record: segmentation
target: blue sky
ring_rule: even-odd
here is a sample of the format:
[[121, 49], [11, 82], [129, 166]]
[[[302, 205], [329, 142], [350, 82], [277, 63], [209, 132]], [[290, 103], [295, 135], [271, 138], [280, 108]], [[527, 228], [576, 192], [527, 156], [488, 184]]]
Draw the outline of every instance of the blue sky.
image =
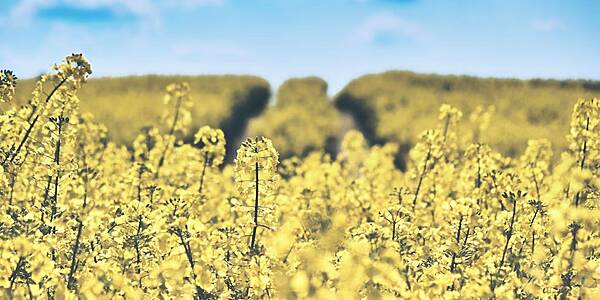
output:
[[503, 77], [583, 78], [600, 79], [600, 1], [533, 1], [337, 0], [0, 0], [0, 68], [13, 69], [20, 78], [38, 75], [67, 54], [74, 52], [83, 52], [92, 62], [95, 76], [104, 76], [155, 73], [166, 74], [205, 74], [242, 73], [263, 76], [275, 86], [291, 76], [319, 75], [330, 83], [330, 93], [336, 92], [352, 79], [366, 73], [397, 69], [439, 73]]

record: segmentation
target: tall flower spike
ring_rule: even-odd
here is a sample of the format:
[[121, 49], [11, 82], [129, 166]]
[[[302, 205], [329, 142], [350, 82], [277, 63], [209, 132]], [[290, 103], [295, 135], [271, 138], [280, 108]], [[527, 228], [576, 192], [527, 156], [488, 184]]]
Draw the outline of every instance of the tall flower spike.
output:
[[225, 148], [226, 142], [223, 131], [220, 129], [215, 129], [208, 126], [202, 126], [195, 135], [194, 140], [194, 144], [199, 148], [202, 155], [204, 163], [208, 164], [213, 167], [218, 166], [222, 164], [225, 156]]
[[444, 138], [445, 138], [449, 128], [456, 125], [460, 121], [462, 117], [462, 112], [456, 108], [451, 106], [447, 104], [443, 104], [440, 109], [438, 116], [438, 120], [442, 123], [442, 130]]
[[[246, 197], [254, 194], [257, 189], [261, 196], [268, 196], [272, 191], [272, 182], [277, 178], [277, 167], [279, 160], [279, 156], [272, 143], [268, 138], [259, 137], [249, 138], [243, 142], [237, 153], [235, 164], [236, 182], [238, 190], [241, 196]], [[257, 182], [260, 187], [257, 188]]]
[[277, 167], [279, 156], [272, 144], [271, 140], [263, 137], [257, 137], [255, 138], [249, 138], [244, 142], [238, 150], [235, 165], [235, 174], [236, 184], [241, 197], [245, 199], [251, 199], [253, 194], [254, 200], [254, 208], [252, 238], [250, 245], [251, 250], [256, 250], [256, 239], [257, 229], [260, 225], [258, 221], [259, 200], [271, 195], [277, 179]]
[[162, 117], [169, 129], [169, 135], [173, 135], [176, 132], [187, 133], [187, 128], [191, 122], [191, 114], [190, 109], [192, 105], [190, 93], [191, 89], [189, 84], [185, 82], [181, 83], [177, 83], [171, 84], [166, 87], [166, 93], [164, 97], [164, 103], [170, 105], [174, 105], [174, 112], [169, 111]]
[[[40, 79], [36, 84], [36, 88], [34, 89], [32, 98], [29, 104], [33, 107], [37, 107], [41, 104], [41, 108], [36, 108], [34, 115], [30, 116], [31, 120], [22, 138], [13, 154], [8, 161], [12, 164], [21, 153], [22, 149], [30, 138], [35, 126], [43, 115], [47, 115], [52, 107], [56, 110], [59, 106], [63, 114], [65, 110], [77, 109], [78, 105], [78, 101], [75, 95], [76, 91], [86, 80], [88, 75], [91, 74], [91, 65], [82, 54], [73, 54], [66, 57], [64, 62], [56, 65], [52, 68], [57, 72], [55, 73], [42, 75]], [[54, 81], [52, 85], [53, 87], [49, 93], [44, 92], [44, 84], [50, 80]], [[43, 102], [39, 101], [44, 98]]]
[[65, 62], [56, 65], [52, 68], [58, 73], [56, 75], [60, 81], [70, 79], [75, 88], [79, 88], [81, 84], [86, 82], [87, 78], [92, 72], [91, 65], [85, 57], [81, 54], [71, 54], [65, 58]]
[[17, 82], [17, 78], [12, 71], [8, 70], [0, 70], [0, 102], [11, 102], [11, 101], [15, 94], [15, 90]]
[[586, 166], [593, 165], [599, 160], [597, 151], [593, 151], [598, 148], [598, 141], [600, 141], [600, 135], [598, 134], [600, 125], [600, 99], [592, 98], [594, 99], [579, 99], [574, 108], [572, 115], [570, 130], [570, 134], [567, 138], [569, 142], [569, 149], [575, 156], [581, 169], [585, 168]]
[[214, 129], [208, 126], [202, 126], [195, 135], [194, 143], [200, 150], [202, 161], [202, 168], [199, 188], [199, 192], [201, 195], [203, 191], [205, 174], [208, 167], [216, 167], [222, 164], [225, 156], [225, 143], [226, 143], [223, 131], [219, 129]]
[[190, 87], [187, 82], [170, 84], [166, 88], [166, 93], [164, 97], [164, 102], [165, 104], [174, 106], [174, 111], [166, 110], [162, 117], [163, 124], [168, 128], [168, 134], [164, 137], [165, 141], [165, 147], [164, 147], [158, 162], [155, 176], [158, 178], [162, 167], [164, 163], [168, 153], [177, 143], [176, 133], [186, 134], [190, 123], [191, 123], [191, 113], [189, 109], [192, 105], [190, 94]]

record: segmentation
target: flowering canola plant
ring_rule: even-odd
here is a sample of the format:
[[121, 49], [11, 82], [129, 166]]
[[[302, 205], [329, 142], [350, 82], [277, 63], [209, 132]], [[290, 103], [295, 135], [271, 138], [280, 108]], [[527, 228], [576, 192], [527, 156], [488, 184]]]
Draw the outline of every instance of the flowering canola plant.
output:
[[[142, 130], [129, 150], [108, 140], [106, 127], [95, 121], [92, 115], [80, 113], [77, 92], [92, 71], [83, 55], [73, 54], [41, 77], [27, 106], [10, 106], [0, 117], [0, 294], [7, 299], [177, 299], [495, 299], [600, 299], [600, 100], [580, 99], [574, 108], [566, 152], [555, 155], [548, 140], [531, 140], [521, 158], [505, 157], [477, 140], [466, 144], [457, 128], [464, 114], [449, 105], [441, 106], [437, 124], [424, 132], [409, 153], [406, 173], [396, 169], [393, 162], [399, 146], [392, 144], [370, 146], [357, 130], [346, 133], [336, 159], [319, 151], [280, 161], [276, 146], [266, 137], [249, 138], [240, 145], [234, 165], [223, 165], [226, 142], [222, 131], [207, 126], [199, 129], [192, 144], [183, 143], [181, 135], [190, 130], [190, 87], [183, 82], [166, 88], [164, 124]], [[0, 100], [10, 103], [17, 79], [9, 70], [0, 72]], [[470, 119], [490, 119], [488, 110], [476, 110]], [[469, 134], [484, 135], [486, 126], [475, 126]]]

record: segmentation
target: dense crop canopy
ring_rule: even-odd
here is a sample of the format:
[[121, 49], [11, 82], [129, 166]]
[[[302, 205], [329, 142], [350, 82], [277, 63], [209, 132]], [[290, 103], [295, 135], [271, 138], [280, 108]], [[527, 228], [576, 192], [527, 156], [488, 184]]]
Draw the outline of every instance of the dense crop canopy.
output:
[[[381, 299], [600, 299], [600, 100], [580, 98], [573, 112], [567, 150], [556, 160], [549, 140], [530, 140], [522, 157], [507, 158], [476, 137], [467, 142], [461, 136], [462, 112], [446, 104], [440, 108], [436, 123], [422, 133], [408, 155], [406, 173], [393, 165], [399, 148], [396, 144], [370, 145], [359, 131], [349, 131], [342, 140], [336, 159], [318, 150], [302, 158], [293, 157], [280, 162], [276, 144], [266, 137], [252, 137], [241, 143], [234, 165], [223, 165], [226, 141], [222, 130], [201, 126], [191, 144], [183, 143], [182, 134], [191, 131], [190, 86], [181, 82], [166, 88], [164, 126], [148, 127], [138, 134], [130, 150], [109, 140], [107, 129], [89, 114], [80, 114], [77, 93], [92, 70], [82, 55], [72, 55], [40, 79], [27, 106], [11, 106], [0, 114], [0, 291], [2, 298], [97, 299], [192, 299]], [[485, 135], [492, 114], [482, 107], [467, 118], [478, 123], [466, 133], [473, 136]], [[15, 76], [3, 70], [0, 79], [0, 98], [6, 102], [12, 100]]]

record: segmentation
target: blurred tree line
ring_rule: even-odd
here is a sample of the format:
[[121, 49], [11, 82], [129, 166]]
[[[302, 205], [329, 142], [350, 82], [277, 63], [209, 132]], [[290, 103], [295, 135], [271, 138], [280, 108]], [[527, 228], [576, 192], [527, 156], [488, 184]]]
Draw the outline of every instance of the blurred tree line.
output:
[[[528, 139], [545, 138], [551, 141], [556, 150], [566, 147], [564, 136], [567, 135], [571, 109], [578, 97], [600, 97], [600, 82], [580, 80], [528, 80], [481, 78], [465, 76], [422, 74], [404, 71], [392, 71], [383, 73], [366, 75], [352, 81], [336, 95], [330, 98], [327, 92], [327, 83], [319, 77], [292, 78], [281, 84], [270, 104], [271, 88], [266, 80], [253, 76], [168, 76], [150, 75], [91, 79], [79, 92], [82, 111], [93, 112], [97, 119], [108, 126], [111, 139], [128, 146], [143, 127], [156, 121], [167, 107], [163, 103], [164, 89], [169, 83], [186, 81], [190, 84], [192, 93], [192, 132], [204, 125], [222, 128], [226, 136], [229, 159], [234, 156], [233, 150], [245, 136], [263, 135], [270, 138], [283, 157], [302, 156], [313, 150], [323, 150], [335, 156], [342, 134], [354, 126], [361, 130], [370, 143], [375, 144], [391, 141], [400, 145], [399, 164], [419, 133], [436, 122], [437, 112], [441, 104], [447, 103], [463, 111], [470, 122], [461, 122], [460, 140], [467, 143], [476, 139], [491, 145], [505, 154], [513, 156], [523, 151]], [[16, 100], [24, 104], [33, 88], [34, 79], [19, 81]], [[480, 136], [474, 133], [482, 120], [471, 115], [483, 112], [493, 112], [487, 131]], [[192, 136], [183, 138], [191, 142]]]
[[[109, 137], [117, 142], [130, 146], [133, 140], [143, 127], [156, 122], [167, 108], [164, 103], [165, 87], [171, 83], [178, 82], [188, 82], [191, 88], [191, 96], [193, 104], [191, 108], [192, 118], [192, 127], [187, 137], [181, 137], [187, 142], [191, 142], [197, 129], [205, 125], [223, 129], [227, 141], [234, 141], [239, 140], [243, 137], [248, 121], [262, 112], [268, 104], [271, 93], [269, 83], [264, 79], [253, 76], [236, 76], [232, 75], [216, 76], [179, 76], [148, 75], [144, 76], [111, 77], [92, 79], [82, 87], [78, 94], [81, 101], [81, 108], [83, 112], [92, 112], [97, 120], [105, 124], [109, 129]], [[20, 81], [17, 87], [17, 102], [26, 103], [36, 81], [32, 79]], [[235, 143], [227, 143], [228, 154], [232, 155]]]
[[[477, 141], [487, 143], [507, 155], [514, 156], [524, 151], [528, 139], [545, 138], [552, 142], [555, 149], [564, 149], [567, 145], [564, 137], [568, 134], [571, 109], [579, 97], [600, 97], [600, 82], [581, 80], [548, 80], [536, 79], [528, 80], [485, 78], [465, 76], [422, 74], [404, 71], [391, 71], [382, 73], [365, 75], [350, 82], [335, 98], [335, 104], [340, 110], [352, 114], [358, 126], [371, 143], [381, 143], [387, 141], [399, 142], [401, 149], [409, 149], [418, 134], [424, 130], [432, 127], [436, 120], [438, 110], [441, 104], [447, 103], [463, 111], [468, 122], [462, 122], [459, 138], [466, 143]], [[489, 127], [483, 135], [474, 134], [481, 121], [475, 114], [492, 110]]]

